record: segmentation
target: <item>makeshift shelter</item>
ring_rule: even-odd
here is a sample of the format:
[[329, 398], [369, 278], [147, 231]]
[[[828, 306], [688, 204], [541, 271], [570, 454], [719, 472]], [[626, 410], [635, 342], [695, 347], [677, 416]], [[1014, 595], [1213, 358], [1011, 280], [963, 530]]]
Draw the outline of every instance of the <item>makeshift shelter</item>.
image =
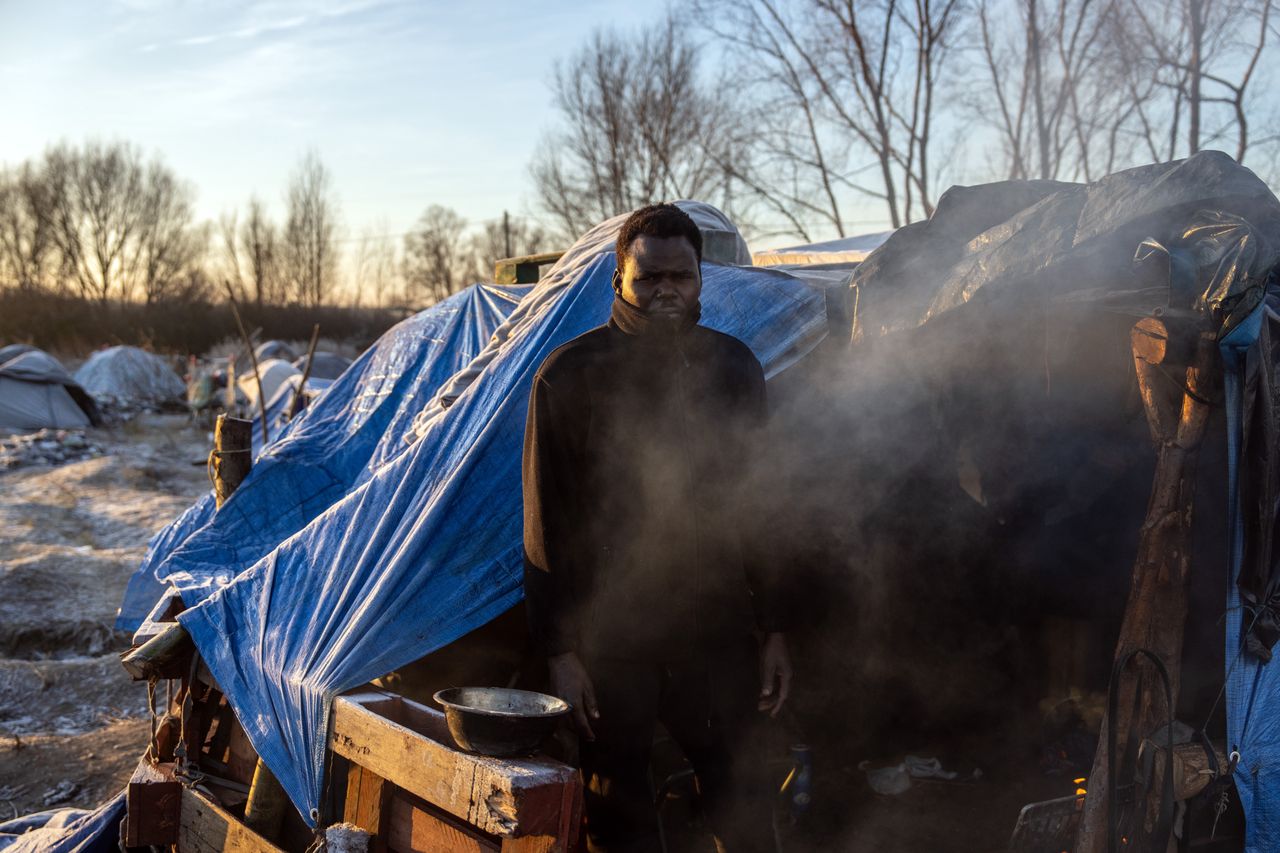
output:
[[[211, 672], [224, 689], [256, 750], [269, 765], [303, 815], [318, 820], [324, 734], [333, 695], [429, 653], [510, 608], [521, 596], [519, 463], [529, 384], [538, 365], [559, 344], [607, 319], [612, 299], [613, 241], [621, 216], [594, 229], [525, 297], [470, 367], [461, 372], [416, 419], [416, 441], [385, 458], [335, 503], [260, 559], [240, 536], [200, 555], [193, 540], [167, 556], [163, 577], [179, 585], [190, 608], [180, 616]], [[828, 332], [824, 294], [798, 279], [781, 273], [707, 263], [704, 267], [703, 323], [735, 335], [752, 347], [771, 377], [811, 351]], [[246, 532], [265, 519], [258, 508], [267, 499], [275, 515], [307, 520], [311, 490], [256, 495], [242, 486], [216, 515], [240, 518]], [[742, 244], [723, 215], [706, 205], [683, 203], [701, 224]], [[236, 578], [215, 592], [200, 581], [210, 571]], [[336, 397], [336, 386], [307, 417], [307, 424], [318, 425], [316, 412]], [[292, 430], [269, 450], [267, 457], [282, 454]]]
[[14, 431], [50, 428], [82, 428], [101, 423], [95, 402], [55, 358], [39, 350], [28, 350], [0, 364], [0, 430]]
[[96, 398], [113, 402], [156, 405], [181, 403], [186, 393], [185, 385], [164, 358], [135, 347], [115, 346], [94, 353], [76, 373], [75, 380]]
[[894, 232], [890, 230], [881, 232], [845, 237], [817, 243], [799, 245], [776, 249], [759, 251], [752, 254], [752, 263], [756, 266], [768, 267], [775, 266], [849, 265], [861, 262], [873, 251], [885, 242]]
[[[1261, 180], [1220, 153], [1204, 152], [1186, 160], [1128, 170], [1087, 185], [1021, 181], [948, 190], [930, 220], [902, 228], [855, 270], [854, 345], [843, 368], [818, 376], [785, 376], [795, 397], [782, 430], [799, 437], [788, 463], [795, 478], [795, 529], [814, 557], [805, 571], [818, 591], [810, 618], [823, 626], [832, 649], [887, 650], [899, 671], [915, 673], [919, 694], [903, 702], [885, 695], [877, 705], [895, 707], [910, 702], [938, 718], [1026, 685], [992, 670], [990, 660], [1029, 652], [1000, 645], [1006, 625], [1041, 631], [1048, 617], [1088, 626], [1092, 641], [1090, 685], [1105, 690], [1151, 494], [1157, 455], [1134, 373], [1133, 326], [1142, 318], [1161, 318], [1180, 334], [1211, 317], [1224, 346], [1248, 349], [1256, 336], [1266, 275], [1280, 256], [1280, 203]], [[1242, 626], [1268, 597], [1266, 584], [1238, 588], [1228, 555], [1239, 565], [1241, 527], [1226, 516], [1238, 490], [1229, 477], [1228, 450], [1240, 446], [1239, 431], [1214, 411], [1194, 480], [1194, 527], [1186, 553], [1191, 577], [1160, 606], [1176, 640], [1184, 659], [1177, 715], [1242, 755], [1235, 772], [1251, 850], [1280, 848], [1274, 805], [1280, 785], [1268, 770], [1276, 760], [1277, 689], [1261, 659], [1242, 652]], [[865, 673], [834, 657], [823, 659], [831, 709], [847, 711], [854, 699], [839, 684], [866, 684]], [[1177, 355], [1155, 372], [1156, 395], [1184, 395], [1188, 342], [1180, 341]], [[1225, 679], [1228, 704], [1226, 732], [1206, 718]], [[852, 726], [876, 726], [862, 709]], [[1228, 392], [1227, 418], [1240, 408]], [[1216, 405], [1215, 393], [1190, 391]], [[1275, 523], [1274, 502], [1261, 513]]]
[[[211, 491], [153, 539], [141, 566], [131, 580], [116, 623], [119, 629], [135, 631], [170, 582], [202, 586], [214, 577], [224, 581], [268, 552], [374, 473], [380, 466], [405, 450], [415, 415], [424, 408], [446, 380], [467, 365], [481, 351], [529, 287], [476, 284], [396, 325], [367, 350], [322, 396], [279, 430], [279, 411], [269, 406], [268, 419], [273, 441], [268, 452], [260, 456], [232, 502], [216, 515]], [[169, 560], [181, 569], [179, 575], [169, 579]], [[251, 432], [256, 446], [261, 432], [257, 424]], [[287, 393], [277, 401], [282, 410]]]
[[[1280, 205], [1261, 180], [1211, 151], [1179, 162], [1129, 170], [1088, 185], [1017, 181], [948, 191], [931, 219], [898, 231], [854, 273], [855, 311], [837, 349], [828, 333], [830, 292], [788, 273], [704, 264], [704, 322], [745, 340], [765, 366], [780, 415], [778, 460], [794, 482], [778, 525], [804, 546], [794, 568], [806, 585], [805, 620], [831, 648], [812, 662], [842, 723], [841, 740], [869, 713], [902, 714], [903, 704], [865, 701], [865, 682], [845, 675], [860, 664], [917, 674], [921, 657], [938, 670], [955, 670], [965, 656], [991, 658], [1001, 634], [974, 629], [985, 621], [1023, 624], [1052, 609], [1090, 620], [1107, 642], [1115, 635], [1153, 477], [1151, 440], [1135, 387], [1131, 333], [1138, 317], [1212, 315], [1227, 356], [1226, 440], [1220, 458], [1207, 449], [1195, 493], [1222, 497], [1197, 504], [1193, 601], [1206, 602], [1187, 627], [1189, 653], [1207, 657], [1217, 684], [1182, 684], [1190, 700], [1227, 682], [1229, 743], [1242, 749], [1234, 774], [1248, 820], [1250, 850], [1280, 848], [1273, 807], [1279, 681], [1260, 657], [1239, 651], [1275, 595], [1260, 556], [1224, 598], [1225, 564], [1236, 574], [1256, 532], [1271, 515], [1237, 501], [1236, 467], [1265, 465], [1270, 456], [1253, 453], [1266, 419], [1244, 426], [1259, 383], [1237, 365], [1264, 364], [1269, 345], [1260, 272], [1275, 266]], [[412, 441], [266, 552], [236, 554], [234, 537], [216, 538], [208, 552], [152, 545], [191, 609], [178, 616], [259, 753], [312, 824], [321, 819], [325, 729], [335, 695], [449, 643], [510, 607], [520, 596], [519, 444], [530, 375], [551, 349], [608, 316], [614, 220], [590, 233], [526, 296], [478, 357], [446, 383], [413, 417]], [[963, 675], [925, 680], [929, 700], [944, 709], [974, 693], [997, 693], [1001, 685]], [[1135, 250], [1168, 249], [1169, 264], [1130, 271]], [[262, 493], [237, 511], [246, 532], [272, 496]], [[690, 206], [699, 222], [728, 229], [716, 211]], [[1189, 269], [1192, 286], [1175, 285], [1174, 267]], [[1242, 518], [1226, 525], [1228, 494]], [[1188, 393], [1175, 375], [1169, 394]]]

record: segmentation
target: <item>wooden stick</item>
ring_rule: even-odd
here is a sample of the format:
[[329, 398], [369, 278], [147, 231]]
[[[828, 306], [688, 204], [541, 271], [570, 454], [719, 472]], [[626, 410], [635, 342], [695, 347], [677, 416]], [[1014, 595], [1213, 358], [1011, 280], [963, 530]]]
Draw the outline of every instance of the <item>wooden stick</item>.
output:
[[257, 395], [261, 419], [264, 446], [269, 440], [265, 399], [258, 364], [251, 338], [242, 320], [234, 294], [229, 282], [224, 281], [230, 305], [241, 336], [247, 348], [253, 369], [258, 393]]
[[278, 835], [289, 800], [281, 785], [264, 762], [259, 758], [254, 773], [244, 813], [244, 823], [248, 829], [269, 840], [274, 841]]
[[291, 403], [288, 415], [289, 420], [296, 416], [299, 410], [299, 404], [305, 393], [305, 386], [311, 372], [312, 362], [317, 344], [320, 327], [318, 323], [313, 325], [313, 330], [308, 349], [307, 356], [300, 382]]

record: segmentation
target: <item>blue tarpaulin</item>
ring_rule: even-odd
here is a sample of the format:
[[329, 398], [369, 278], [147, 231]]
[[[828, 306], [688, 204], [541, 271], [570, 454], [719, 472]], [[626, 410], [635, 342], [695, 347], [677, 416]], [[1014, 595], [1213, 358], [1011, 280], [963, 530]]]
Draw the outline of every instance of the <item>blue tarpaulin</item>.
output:
[[78, 809], [62, 809], [27, 815], [0, 824], [0, 850], [4, 853], [114, 853], [120, 849], [119, 825], [125, 814], [125, 794], [122, 792], [92, 812]]
[[1244, 612], [1238, 580], [1243, 566], [1245, 527], [1239, 502], [1244, 409], [1243, 385], [1246, 355], [1258, 339], [1263, 322], [1280, 322], [1270, 301], [1259, 306], [1251, 315], [1220, 342], [1223, 359], [1226, 407], [1229, 491], [1229, 580], [1227, 589], [1226, 650], [1227, 737], [1229, 750], [1239, 751], [1240, 758], [1234, 777], [1246, 820], [1246, 851], [1257, 853], [1280, 850], [1280, 713], [1280, 665], [1275, 661], [1268, 663], [1244, 651]]
[[216, 515], [211, 491], [152, 539], [142, 564], [130, 582], [117, 621], [118, 629], [135, 631], [170, 582], [182, 588], [189, 603], [199, 599], [213, 581], [226, 581], [262, 557], [406, 448], [414, 419], [444, 382], [475, 358], [530, 287], [526, 285], [504, 286], [478, 284], [459, 293], [391, 328], [307, 409], [281, 429], [232, 498]]
[[[316, 821], [323, 774], [326, 726], [333, 696], [408, 663], [456, 639], [515, 605], [522, 595], [520, 460], [529, 389], [534, 371], [555, 347], [607, 320], [613, 296], [610, 280], [616, 264], [612, 252], [596, 251], [572, 263], [563, 262], [526, 297], [462, 384], [455, 378], [456, 401], [450, 407], [430, 406], [418, 420], [418, 440], [405, 453], [393, 454], [362, 483], [237, 578], [179, 617], [233, 706], [252, 743], [304, 816]], [[827, 329], [824, 294], [785, 273], [704, 264], [703, 323], [744, 340], [772, 376], [819, 344]], [[272, 501], [286, 509], [305, 495], [283, 494]], [[235, 507], [239, 494], [223, 510]]]

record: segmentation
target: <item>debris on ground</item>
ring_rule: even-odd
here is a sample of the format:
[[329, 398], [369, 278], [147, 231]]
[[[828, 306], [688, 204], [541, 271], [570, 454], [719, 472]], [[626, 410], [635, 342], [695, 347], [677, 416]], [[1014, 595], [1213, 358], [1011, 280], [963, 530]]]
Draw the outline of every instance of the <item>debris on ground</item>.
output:
[[912, 780], [927, 780], [962, 783], [967, 782], [975, 782], [981, 779], [983, 774], [981, 769], [975, 768], [967, 774], [945, 769], [938, 758], [907, 755], [900, 764], [879, 768], [871, 768], [871, 761], [862, 761], [857, 768], [865, 773], [869, 785], [877, 793], [885, 795], [896, 795], [904, 792], [912, 787]]
[[42, 429], [37, 432], [0, 437], [0, 471], [35, 465], [54, 466], [96, 458], [105, 455], [106, 449], [80, 429]]
[[[185, 415], [139, 414], [126, 423], [74, 434], [101, 448], [99, 456], [55, 464], [23, 463], [16, 468], [0, 464], [0, 820], [53, 808], [95, 808], [124, 788], [151, 736], [145, 684], [132, 682], [119, 666], [118, 652], [129, 647], [129, 634], [113, 629], [124, 586], [143, 557], [149, 537], [209, 488], [205, 470], [189, 463], [209, 448], [208, 436]], [[43, 799], [67, 779], [79, 787], [68, 799], [50, 807]], [[0, 455], [6, 454], [10, 436], [0, 434]], [[40, 436], [15, 436], [23, 447]]]
[[54, 806], [69, 801], [79, 791], [79, 785], [69, 780], [63, 780], [44, 792], [41, 798], [45, 806]]

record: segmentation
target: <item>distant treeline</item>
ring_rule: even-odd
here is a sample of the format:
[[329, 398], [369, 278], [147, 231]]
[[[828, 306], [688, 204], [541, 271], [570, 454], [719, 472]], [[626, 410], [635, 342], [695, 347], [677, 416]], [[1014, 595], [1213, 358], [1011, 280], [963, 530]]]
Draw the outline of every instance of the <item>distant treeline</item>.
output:
[[[36, 291], [0, 290], [0, 345], [21, 342], [63, 354], [85, 354], [104, 345], [128, 344], [148, 347], [162, 353], [201, 355], [222, 341], [240, 337], [231, 306], [223, 300], [173, 300], [150, 304], [121, 302], [105, 304], [71, 296]], [[324, 338], [348, 341], [363, 349], [404, 315], [394, 309], [248, 305], [241, 308], [244, 322], [251, 332], [259, 330], [258, 339], [307, 340], [317, 322]]]

